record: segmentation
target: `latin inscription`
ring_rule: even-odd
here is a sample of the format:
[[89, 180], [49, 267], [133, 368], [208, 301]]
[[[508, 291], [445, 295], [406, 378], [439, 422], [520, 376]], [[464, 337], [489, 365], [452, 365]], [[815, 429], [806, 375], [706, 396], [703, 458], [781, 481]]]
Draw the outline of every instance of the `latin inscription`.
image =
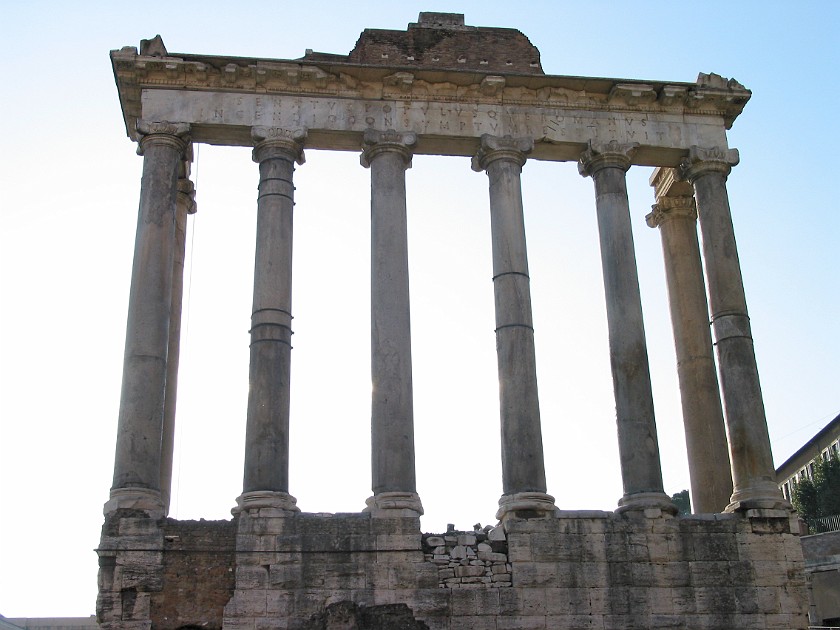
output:
[[294, 128], [306, 127], [311, 130], [343, 132], [361, 132], [369, 128], [407, 131], [439, 137], [479, 137], [483, 134], [523, 136], [550, 143], [585, 143], [589, 140], [602, 141], [636, 142], [648, 146], [685, 149], [692, 144], [718, 146], [724, 131], [718, 120], [687, 123], [684, 117], [665, 114], [629, 113], [602, 111], [582, 111], [521, 105], [504, 105], [446, 103], [410, 100], [398, 101], [322, 98], [305, 96], [245, 95], [164, 90], [149, 90], [143, 94], [143, 114], [145, 118], [202, 124]]

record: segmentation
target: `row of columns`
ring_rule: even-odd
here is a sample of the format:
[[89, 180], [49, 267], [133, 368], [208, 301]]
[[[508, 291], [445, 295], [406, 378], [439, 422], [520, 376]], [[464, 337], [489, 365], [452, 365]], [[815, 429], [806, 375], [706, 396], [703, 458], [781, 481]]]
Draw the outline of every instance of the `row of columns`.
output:
[[[693, 495], [697, 512], [753, 507], [784, 507], [775, 479], [725, 185], [736, 152], [693, 148], [678, 169], [659, 169], [655, 175], [657, 202], [647, 222], [661, 227], [684, 413]], [[106, 512], [128, 507], [162, 515], [168, 508], [183, 261], [182, 215], [194, 209], [191, 186], [182, 183], [189, 146], [188, 125], [140, 122], [138, 128], [144, 164], [130, 301], [114, 481]], [[252, 129], [259, 182], [249, 390], [243, 492], [237, 500], [237, 510], [270, 510], [282, 514], [298, 511], [288, 483], [294, 164], [302, 164], [306, 131], [259, 127]], [[369, 130], [364, 134], [361, 161], [371, 172], [371, 241], [372, 495], [365, 508], [375, 516], [419, 516], [423, 513], [415, 476], [405, 175], [418, 139], [414, 133]], [[472, 166], [487, 173], [489, 184], [502, 446], [503, 491], [497, 517], [555, 514], [554, 498], [546, 493], [528, 269], [520, 175], [534, 140], [484, 135]], [[676, 510], [663, 489], [646, 345], [625, 177], [637, 144], [590, 143], [579, 159], [579, 173], [594, 179], [623, 487], [619, 510]], [[733, 489], [729, 482], [722, 414], [717, 389], [690, 186], [700, 215], [712, 317], [729, 435]]]

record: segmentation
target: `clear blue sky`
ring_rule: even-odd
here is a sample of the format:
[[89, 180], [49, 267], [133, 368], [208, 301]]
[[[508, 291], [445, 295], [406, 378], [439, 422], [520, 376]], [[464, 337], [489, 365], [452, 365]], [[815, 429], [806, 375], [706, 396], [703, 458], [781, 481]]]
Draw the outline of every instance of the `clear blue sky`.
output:
[[[840, 234], [836, 165], [840, 3], [722, 2], [460, 2], [370, 2], [174, 3], [35, 2], [5, 5], [0, 34], [7, 50], [7, 77], [0, 90], [0, 612], [8, 617], [93, 614], [96, 590], [96, 546], [111, 479], [127, 299], [141, 164], [125, 134], [108, 52], [160, 33], [170, 51], [281, 59], [301, 57], [306, 48], [346, 54], [365, 27], [403, 29], [423, 10], [463, 12], [469, 25], [519, 27], [540, 50], [546, 73], [693, 82], [700, 71], [736, 78], [754, 94], [730, 133], [730, 146], [740, 149], [741, 163], [730, 176], [729, 190], [774, 452], [777, 465], [840, 411], [838, 242]], [[420, 157], [408, 175], [418, 488], [427, 511], [422, 523], [427, 532], [491, 522], [501, 488], [486, 175], [471, 172], [467, 159]], [[291, 491], [305, 511], [359, 511], [369, 493], [369, 173], [358, 165], [358, 154], [311, 152], [296, 174], [295, 276]], [[548, 484], [560, 507], [612, 509], [621, 495], [592, 182], [577, 175], [575, 164], [527, 163], [523, 178]], [[247, 150], [200, 146], [195, 167], [198, 195], [185, 318], [173, 515], [179, 518], [227, 518], [241, 487], [257, 172]], [[628, 177], [666, 491], [689, 487], [659, 235], [643, 223], [653, 198], [645, 168], [632, 168]]]

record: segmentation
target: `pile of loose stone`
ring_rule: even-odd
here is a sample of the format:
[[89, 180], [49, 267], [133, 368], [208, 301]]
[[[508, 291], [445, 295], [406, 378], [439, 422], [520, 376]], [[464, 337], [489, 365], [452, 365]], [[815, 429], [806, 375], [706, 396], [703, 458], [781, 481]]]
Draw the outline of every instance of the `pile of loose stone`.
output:
[[511, 587], [511, 566], [508, 561], [506, 536], [503, 527], [486, 526], [482, 529], [480, 524], [476, 524], [473, 531], [455, 531], [454, 526], [449, 524], [446, 534], [422, 534], [422, 541], [425, 560], [438, 566], [439, 576], [439, 587], [444, 588], [468, 588]]

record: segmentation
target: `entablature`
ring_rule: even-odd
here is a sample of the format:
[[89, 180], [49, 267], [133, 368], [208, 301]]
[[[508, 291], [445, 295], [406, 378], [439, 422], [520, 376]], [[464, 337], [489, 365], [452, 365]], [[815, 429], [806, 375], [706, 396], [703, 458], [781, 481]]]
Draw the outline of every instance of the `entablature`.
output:
[[262, 125], [308, 128], [307, 147], [340, 150], [359, 150], [363, 131], [370, 127], [418, 133], [417, 154], [474, 155], [482, 134], [531, 136], [535, 142], [534, 159], [575, 160], [589, 140], [640, 143], [633, 163], [674, 167], [692, 145], [726, 147], [726, 132], [752, 94], [739, 83], [713, 74], [700, 74], [696, 84], [550, 75], [503, 74], [330, 62], [177, 54], [168, 54], [161, 44], [153, 54], [140, 54], [133, 46], [110, 52], [128, 136], [137, 141], [136, 121], [141, 118], [191, 123], [193, 141], [250, 146], [250, 127]]

